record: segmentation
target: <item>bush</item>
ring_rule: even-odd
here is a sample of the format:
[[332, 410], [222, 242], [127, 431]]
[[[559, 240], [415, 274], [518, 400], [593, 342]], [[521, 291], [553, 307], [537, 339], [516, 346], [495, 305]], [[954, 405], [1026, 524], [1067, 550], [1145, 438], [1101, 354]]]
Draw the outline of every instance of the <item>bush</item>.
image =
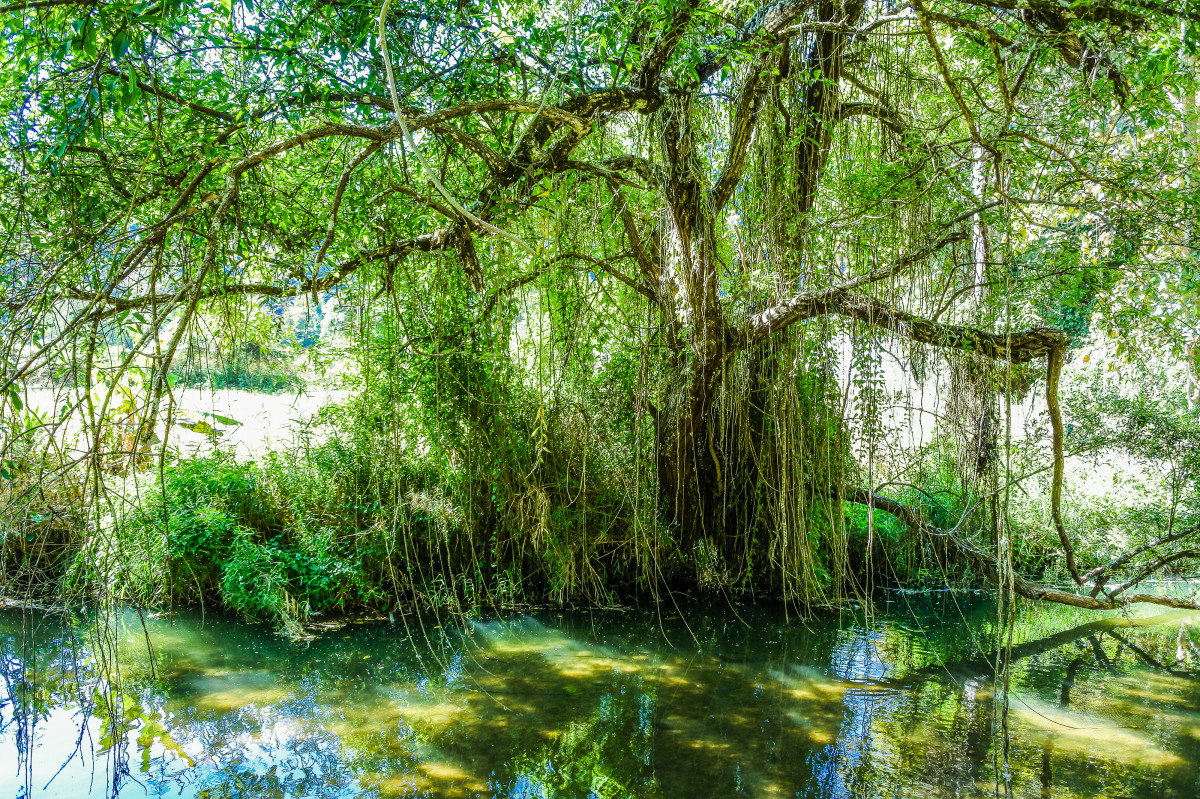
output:
[[[80, 553], [68, 578], [68, 587], [88, 586], [102, 593], [142, 604], [161, 604], [168, 598], [185, 601], [213, 599], [247, 616], [269, 621], [290, 630], [311, 614], [362, 607], [381, 596], [366, 575], [367, 562], [377, 556], [377, 530], [359, 528], [362, 517], [345, 509], [336, 520], [329, 517], [329, 508], [281, 504], [282, 489], [297, 482], [295, 475], [282, 481], [285, 460], [276, 458], [266, 467], [219, 458], [180, 461], [164, 468], [160, 481], [140, 492], [142, 500], [105, 530], [94, 533]], [[307, 496], [321, 496], [321, 487], [308, 487]]]

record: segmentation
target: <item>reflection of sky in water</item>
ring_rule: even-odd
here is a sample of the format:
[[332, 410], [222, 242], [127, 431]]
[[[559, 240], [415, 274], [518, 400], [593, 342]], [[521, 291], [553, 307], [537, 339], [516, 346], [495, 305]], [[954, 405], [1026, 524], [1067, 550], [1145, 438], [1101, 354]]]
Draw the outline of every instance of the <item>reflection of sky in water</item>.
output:
[[[836, 740], [811, 756], [818, 796], [834, 799], [864, 795], [863, 787], [857, 784], [863, 776], [864, 766], [869, 764], [873, 771], [891, 772], [894, 768], [882, 747], [877, 747], [874, 734], [877, 715], [886, 715], [897, 699], [894, 692], [849, 688], [842, 694], [843, 714]], [[883, 678], [889, 669], [883, 658], [886, 642], [880, 629], [849, 628], [840, 632], [829, 663], [832, 676], [853, 684], [872, 684]]]
[[[658, 797], [799, 796], [821, 799], [990, 795], [993, 782], [993, 692], [989, 659], [962, 630], [986, 630], [987, 607], [947, 624], [931, 609], [923, 623], [905, 623], [890, 617], [795, 624], [768, 612], [687, 611], [687, 620], [653, 614], [584, 614], [431, 622], [407, 635], [404, 626], [351, 626], [296, 645], [247, 625], [187, 616], [152, 624], [158, 680], [151, 677], [139, 629], [129, 629], [117, 660], [125, 675], [115, 726], [103, 712], [81, 712], [80, 696], [91, 701], [93, 676], [64, 653], [56, 623], [42, 623], [36, 639], [22, 641], [20, 616], [0, 613], [0, 796], [350, 797]], [[1150, 665], [1101, 629], [1095, 642], [1061, 634], [1078, 619], [1039, 612], [1018, 623], [1017, 637], [1027, 648], [1012, 672], [1022, 703], [1013, 714], [1013, 777], [1021, 794], [1054, 797], [1117, 795], [1140, 799], [1194, 799], [1200, 743], [1199, 683]], [[1120, 632], [1148, 656], [1173, 661], [1180, 634], [1200, 644], [1200, 624], [1183, 623]], [[1068, 664], [1100, 650], [1108, 664], [1076, 668], [1067, 705], [1060, 701]], [[1046, 729], [1046, 717], [1064, 725], [1088, 723], [1087, 736]], [[1088, 746], [1099, 736], [1121, 743], [1110, 747]], [[32, 746], [16, 745], [32, 725]]]

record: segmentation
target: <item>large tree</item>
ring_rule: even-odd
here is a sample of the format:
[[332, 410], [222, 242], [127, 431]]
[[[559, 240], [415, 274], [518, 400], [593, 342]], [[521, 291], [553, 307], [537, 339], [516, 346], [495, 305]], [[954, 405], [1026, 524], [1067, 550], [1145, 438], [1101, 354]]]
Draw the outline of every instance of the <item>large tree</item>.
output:
[[[827, 371], [840, 336], [866, 334], [954, 352], [971, 363], [1017, 365], [1044, 359], [1053, 444], [1052, 517], [1071, 577], [1083, 582], [1059, 510], [1063, 465], [1057, 378], [1072, 331], [1054, 313], [1060, 291], [1108, 286], [1116, 255], [1170, 233], [1189, 212], [1175, 92], [1194, 91], [1194, 78], [1179, 70], [1180, 26], [1198, 15], [1150, 0], [782, 0], [761, 5], [680, 0], [591, 4], [396, 2], [388, 9], [354, 0], [209, 3], [41, 0], [6, 4], [2, 96], [7, 114], [2, 209], [7, 344], [4, 388], [113, 321], [139, 320], [137, 349], [154, 352], [150, 399], [156, 408], [190, 324], [204, 308], [236, 298], [314, 297], [349, 285], [394, 295], [400, 316], [417, 314], [420, 278], [395, 288], [415, 258], [459, 285], [472, 325], [485, 329], [499, 301], [562, 275], [609, 284], [615, 300], [592, 309], [609, 328], [626, 319], [649, 320], [657, 388], [632, 401], [652, 416], [661, 505], [682, 549], [736, 562], [748, 529], [770, 527], [784, 553], [804, 531], [780, 502], [784, 473], [796, 475], [785, 500], [798, 507], [858, 500], [931, 531], [916, 513], [864, 490], [843, 434], [781, 413], [776, 404], [812, 405], [819, 397], [780, 394], [800, 371]], [[798, 465], [781, 427], [823, 438], [826, 454]], [[998, 576], [995, 556], [966, 547], [958, 552]]]

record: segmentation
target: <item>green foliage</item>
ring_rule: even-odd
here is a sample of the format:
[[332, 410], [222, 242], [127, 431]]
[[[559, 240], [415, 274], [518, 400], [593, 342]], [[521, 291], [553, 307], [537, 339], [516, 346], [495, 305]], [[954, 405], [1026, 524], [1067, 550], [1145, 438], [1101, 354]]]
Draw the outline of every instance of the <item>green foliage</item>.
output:
[[[370, 531], [356, 529], [352, 513], [333, 519], [317, 519], [323, 508], [284, 503], [280, 491], [307, 480], [332, 479], [328, 474], [289, 475], [283, 461], [273, 460], [261, 467], [221, 458], [180, 461], [164, 468], [161, 484], [153, 487], [143, 504], [114, 522], [113, 529], [93, 534], [93, 542], [80, 552], [71, 581], [99, 583], [105, 590], [123, 598], [148, 604], [161, 603], [169, 597], [185, 600], [215, 598], [234, 610], [293, 629], [296, 622], [313, 614], [361, 607], [379, 596], [365, 576], [377, 547]], [[319, 494], [323, 487], [307, 485], [309, 496]], [[314, 522], [333, 522], [326, 527], [313, 529]]]
[[1095, 456], [1114, 451], [1154, 464], [1163, 470], [1170, 482], [1178, 485], [1187, 495], [1195, 495], [1200, 473], [1200, 424], [1195, 413], [1188, 410], [1183, 393], [1170, 383], [1164, 374], [1139, 374], [1137, 384], [1132, 390], [1124, 388], [1097, 370], [1088, 380], [1075, 384], [1063, 400], [1073, 423], [1067, 438], [1071, 453], [1082, 456]]
[[1072, 420], [1066, 440], [1068, 451], [1085, 462], [1099, 466], [1115, 462], [1124, 466], [1113, 474], [1124, 500], [1118, 504], [1110, 500], [1086, 509], [1088, 523], [1084, 527], [1096, 541], [1117, 544], [1119, 548], [1200, 524], [1200, 418], [1187, 408], [1182, 394], [1163, 373], [1139, 374], [1136, 388], [1123, 387], [1098, 370], [1091, 379], [1074, 384], [1063, 400]]
[[[15, 381], [47, 373], [72, 394], [65, 418], [33, 423], [64, 439], [81, 429], [93, 486], [74, 500], [96, 520], [71, 579], [142, 600], [215, 596], [246, 613], [280, 620], [410, 597], [454, 604], [595, 601], [677, 587], [777, 595], [807, 605], [848, 596], [886, 546], [900, 575], [924, 575], [937, 557], [888, 520], [863, 539], [861, 515], [833, 499], [875, 481], [892, 432], [884, 350], [904, 335], [927, 383], [930, 343], [969, 350], [986, 335], [1048, 325], [1074, 336], [1121, 331], [1126, 357], [1163, 342], [1182, 354], [1200, 290], [1194, 255], [1179, 245], [1196, 228], [1194, 70], [1187, 69], [1196, 39], [1161, 2], [1125, 12], [1080, 2], [1060, 12], [992, 13], [1007, 3], [947, 3], [936, 18], [890, 12], [891, 3], [795, 3], [764, 17], [757, 3], [502, 4], [396, 0], [383, 21], [375, 4], [306, 0], [178, 2], [9, 4], [0, 16], [0, 105], [6, 110], [0, 176], [0, 408], [21, 412]], [[111, 501], [103, 478], [112, 449], [149, 443], [176, 385], [295, 392], [304, 386], [289, 358], [302, 311], [305, 351], [343, 377], [352, 397], [315, 420], [320, 430], [252, 466], [221, 459], [170, 463], [128, 507]], [[995, 544], [998, 513], [980, 502], [1000, 489], [965, 477], [971, 443], [961, 430], [938, 429], [938, 447], [883, 466], [915, 488], [895, 492], [940, 523]], [[983, 367], [951, 391], [968, 406], [992, 401], [1000, 383]], [[0, 480], [22, 469], [22, 447], [4, 441]], [[1144, 443], [1148, 458], [1186, 458], [1180, 449]], [[329, 307], [345, 310], [346, 331], [327, 324]], [[396, 47], [386, 66], [376, 24]]]
[[36, 410], [27, 407], [14, 387], [0, 401], [0, 596], [19, 593], [44, 594], [69, 566], [80, 544], [85, 524], [83, 510], [87, 489], [81, 469], [62, 469], [62, 453], [47, 440], [43, 432], [47, 422]]

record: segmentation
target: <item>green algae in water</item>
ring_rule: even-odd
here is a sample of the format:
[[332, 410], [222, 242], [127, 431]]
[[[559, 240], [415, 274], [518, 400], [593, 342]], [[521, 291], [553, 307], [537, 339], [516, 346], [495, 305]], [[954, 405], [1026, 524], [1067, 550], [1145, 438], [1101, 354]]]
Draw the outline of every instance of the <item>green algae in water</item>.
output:
[[[103, 628], [94, 620], [0, 612], [0, 796], [369, 797], [887, 797], [992, 796], [1008, 777], [1014, 796], [1194, 798], [1200, 776], [1200, 681], [1197, 677], [1200, 616], [1173, 612], [1138, 620], [1099, 617], [1057, 607], [1024, 607], [1015, 626], [1007, 706], [994, 681], [995, 611], [987, 602], [914, 604], [907, 597], [872, 615], [799, 620], [779, 612], [727, 607], [616, 613], [554, 613], [481, 619], [407, 618], [404, 623], [353, 625], [294, 643], [249, 624], [187, 614], [147, 621], [152, 656], [136, 614]], [[100, 660], [120, 671], [119, 683], [101, 678]]]

